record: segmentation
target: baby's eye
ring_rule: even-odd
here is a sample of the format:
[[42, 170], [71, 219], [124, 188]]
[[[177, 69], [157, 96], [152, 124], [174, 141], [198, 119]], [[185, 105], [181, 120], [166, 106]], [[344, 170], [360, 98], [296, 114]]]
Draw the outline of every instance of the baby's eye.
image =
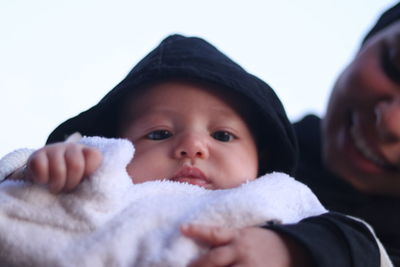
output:
[[163, 140], [168, 138], [173, 135], [172, 134], [172, 133], [167, 130], [156, 130], [151, 132], [146, 135], [146, 138], [152, 140]]
[[232, 141], [235, 137], [234, 135], [226, 131], [217, 131], [211, 134], [211, 136], [215, 139], [222, 142], [228, 142]]

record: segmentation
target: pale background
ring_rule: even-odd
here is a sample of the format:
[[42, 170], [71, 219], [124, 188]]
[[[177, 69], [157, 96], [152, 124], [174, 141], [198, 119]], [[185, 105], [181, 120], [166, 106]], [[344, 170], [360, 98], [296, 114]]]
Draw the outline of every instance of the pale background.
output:
[[310, 112], [323, 115], [331, 87], [338, 74], [358, 49], [360, 40], [382, 11], [396, 2], [392, 0], [262, 0], [258, 1], [216, 0], [188, 1], [168, 0], [131, 1], [75, 0], [64, 1], [50, 0], [0, 0], [0, 116], [1, 128], [0, 157], [15, 148], [26, 147], [36, 148], [42, 146], [51, 130], [66, 119], [92, 106], [124, 77], [133, 65], [169, 34], [178, 33], [203, 37], [215, 45], [249, 71], [263, 79], [275, 89], [283, 102], [292, 121], [298, 120], [305, 114]]

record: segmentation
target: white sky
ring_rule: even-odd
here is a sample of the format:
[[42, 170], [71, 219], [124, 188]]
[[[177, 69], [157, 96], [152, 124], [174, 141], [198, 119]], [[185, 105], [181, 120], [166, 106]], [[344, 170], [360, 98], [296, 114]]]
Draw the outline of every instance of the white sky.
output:
[[66, 1], [48, 0], [0, 0], [0, 119], [1, 125], [0, 157], [16, 148], [26, 147], [37, 148], [43, 145], [49, 133], [60, 123], [93, 105], [122, 79], [135, 64], [169, 34], [178, 33], [203, 37], [215, 45], [249, 71], [267, 82], [274, 88], [284, 104], [290, 118], [294, 121], [311, 112], [322, 115], [334, 80], [358, 48], [360, 39], [371, 26], [382, 11], [396, 2], [392, 0], [245, 0], [160, 1], [126, 0], [70, 0]]

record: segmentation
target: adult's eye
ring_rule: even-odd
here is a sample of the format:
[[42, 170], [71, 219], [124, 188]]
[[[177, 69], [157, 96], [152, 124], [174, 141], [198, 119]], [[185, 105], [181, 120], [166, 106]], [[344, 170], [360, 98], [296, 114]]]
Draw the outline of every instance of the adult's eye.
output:
[[167, 130], [156, 130], [151, 132], [146, 135], [147, 139], [154, 140], [163, 140], [168, 138], [173, 135], [172, 134], [172, 133]]
[[224, 131], [217, 131], [211, 134], [211, 136], [215, 139], [222, 142], [229, 142], [233, 140], [235, 138], [234, 135], [228, 132]]
[[382, 67], [388, 77], [393, 81], [397, 83], [400, 83], [400, 52], [399, 48], [390, 46], [391, 45], [386, 44], [383, 48], [381, 59], [381, 61]]

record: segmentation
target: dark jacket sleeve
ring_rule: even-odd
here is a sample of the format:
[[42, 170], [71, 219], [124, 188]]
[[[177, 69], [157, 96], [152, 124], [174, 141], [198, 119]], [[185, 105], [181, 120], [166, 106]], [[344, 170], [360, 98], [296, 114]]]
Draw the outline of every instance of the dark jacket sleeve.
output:
[[375, 267], [380, 266], [380, 255], [379, 248], [372, 233], [364, 224], [341, 214], [331, 212], [322, 215], [308, 218], [303, 220], [296, 224], [284, 225], [272, 225], [264, 227], [288, 236], [303, 245], [306, 250], [308, 250], [314, 262], [314, 266], [323, 267]]

